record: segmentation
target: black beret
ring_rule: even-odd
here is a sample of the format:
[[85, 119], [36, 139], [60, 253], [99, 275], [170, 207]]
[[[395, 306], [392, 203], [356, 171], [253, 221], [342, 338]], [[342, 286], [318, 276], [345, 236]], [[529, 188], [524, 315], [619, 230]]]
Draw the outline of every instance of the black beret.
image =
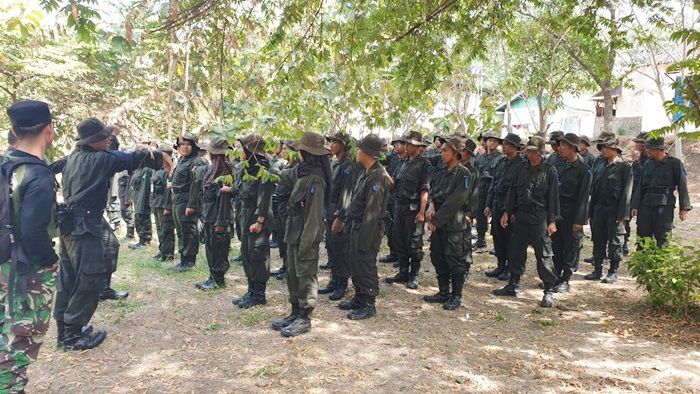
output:
[[23, 100], [7, 108], [7, 113], [13, 127], [20, 127], [24, 128], [33, 127], [42, 124], [47, 124], [52, 123], [52, 117], [47, 103], [39, 101], [29, 100]]

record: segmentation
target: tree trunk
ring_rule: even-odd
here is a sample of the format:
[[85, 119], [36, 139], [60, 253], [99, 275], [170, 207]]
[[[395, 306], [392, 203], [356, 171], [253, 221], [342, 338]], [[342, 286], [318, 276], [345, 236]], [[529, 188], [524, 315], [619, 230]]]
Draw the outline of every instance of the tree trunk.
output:
[[544, 95], [542, 90], [540, 90], [537, 96], [537, 100], [539, 115], [539, 124], [538, 126], [539, 132], [546, 135], [547, 127], [547, 110], [545, 104], [544, 106], [543, 97]]
[[185, 81], [183, 93], [185, 99], [183, 106], [183, 112], [182, 133], [183, 135], [187, 132], [188, 116], [190, 100], [189, 99], [189, 78], [190, 56], [190, 46], [189, 42], [190, 36], [188, 33], [187, 38], [185, 61], [185, 69], [184, 73]]
[[[173, 132], [174, 124], [173, 124], [175, 101], [173, 83], [176, 65], [176, 57], [172, 45], [177, 41], [175, 30], [171, 28], [170, 35], [170, 43], [168, 57], [169, 55], [168, 66], [168, 87], [166, 119], [166, 128], [168, 141], [173, 141]], [[169, 18], [172, 23], [177, 14], [177, 6], [178, 8], [177, 0], [170, 0], [170, 9]]]
[[512, 133], [512, 109], [511, 104], [510, 97], [506, 97], [506, 110], [507, 126], [506, 128], [508, 133]]
[[603, 95], [603, 101], [604, 105], [603, 112], [603, 127], [602, 131], [612, 133], [614, 133], [613, 126], [613, 104], [612, 91], [610, 82], [606, 82], [603, 87], [602, 91]]

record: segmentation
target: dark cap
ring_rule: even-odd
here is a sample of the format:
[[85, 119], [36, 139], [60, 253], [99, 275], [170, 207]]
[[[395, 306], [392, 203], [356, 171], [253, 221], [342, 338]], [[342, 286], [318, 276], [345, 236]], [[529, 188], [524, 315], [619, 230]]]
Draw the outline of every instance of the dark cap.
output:
[[357, 145], [358, 149], [362, 150], [366, 154], [376, 159], [381, 158], [381, 150], [383, 145], [383, 141], [375, 134], [369, 134], [360, 140]]
[[411, 145], [418, 146], [428, 146], [428, 145], [423, 139], [423, 138], [422, 134], [417, 131], [410, 131], [404, 138], [405, 142]]
[[42, 124], [47, 124], [52, 123], [52, 117], [47, 103], [39, 101], [29, 100], [24, 100], [14, 104], [7, 108], [7, 113], [13, 127], [18, 127], [27, 128], [36, 126]]
[[579, 150], [580, 137], [574, 133], [568, 133], [559, 138], [559, 143], [566, 143], [572, 146], [577, 153]]
[[304, 132], [300, 140], [294, 141], [291, 145], [292, 148], [298, 151], [304, 151], [316, 156], [320, 156], [327, 155], [330, 153], [326, 147], [326, 141], [324, 137], [320, 134], [313, 132]]
[[619, 142], [617, 138], [611, 138], [613, 139], [608, 139], [600, 143], [599, 146], [615, 149], [620, 153], [622, 153], [622, 150], [620, 146], [619, 147]]
[[589, 137], [584, 135], [585, 136], [580, 136], [580, 142], [584, 143], [585, 144], [589, 147], [591, 146], [591, 141]]
[[398, 142], [403, 143], [405, 143], [406, 142], [405, 137], [405, 135], [401, 135], [390, 141], [391, 145], [393, 145]]
[[522, 140], [520, 136], [514, 133], [510, 133], [506, 135], [502, 141], [502, 145], [507, 143], [516, 147], [517, 149], [521, 149], [523, 145]]
[[484, 134], [483, 133], [480, 137], [480, 141], [482, 138], [483, 140], [494, 139], [498, 140], [500, 144], [502, 141], [502, 140], [499, 135], [493, 132], [488, 132]]
[[176, 148], [185, 140], [189, 141], [192, 145], [193, 149], [199, 150], [200, 148], [198, 145], [198, 137], [191, 133], [186, 133], [182, 136], [178, 137], [176, 144], [174, 147]]
[[205, 149], [211, 154], [218, 155], [224, 155], [228, 153], [230, 146], [227, 140], [219, 136], [214, 136], [209, 142]]
[[657, 138], [652, 138], [648, 139], [645, 143], [646, 148], [649, 150], [664, 150], [666, 149], [665, 142], [663, 137], [655, 137]]
[[525, 150], [534, 150], [538, 151], [540, 155], [544, 155], [545, 151], [545, 139], [539, 136], [532, 136], [526, 144], [525, 146]]
[[78, 136], [77, 145], [81, 146], [90, 144], [100, 142], [109, 138], [111, 134], [110, 132], [106, 130], [105, 126], [98, 118], [87, 118], [81, 122], [77, 127]]
[[462, 148], [463, 151], [467, 151], [472, 155], [474, 155], [474, 150], [475, 150], [477, 146], [475, 142], [470, 138], [466, 137], [468, 138], [464, 138], [464, 144]]
[[564, 135], [565, 135], [563, 131], [554, 131], [550, 133], [549, 138], [548, 144], [557, 144], [559, 140], [563, 139]]
[[351, 144], [352, 138], [349, 134], [342, 132], [338, 132], [330, 136], [326, 137], [327, 142], [337, 141], [342, 143], [346, 148]]
[[602, 143], [608, 140], [611, 140], [616, 139], [616, 135], [614, 133], [610, 132], [601, 132], [592, 142], [597, 144]]
[[[243, 148], [254, 154], [261, 155], [265, 153], [265, 141], [260, 135], [251, 134], [239, 139], [240, 142]], [[290, 143], [289, 146], [296, 149], [293, 145], [293, 143]]]
[[640, 132], [633, 140], [633, 142], [638, 143], [645, 143], [647, 142], [648, 132]]
[[445, 144], [449, 147], [456, 153], [461, 156], [461, 151], [466, 148], [465, 147], [465, 143], [463, 139], [459, 137], [450, 137], [445, 140]]

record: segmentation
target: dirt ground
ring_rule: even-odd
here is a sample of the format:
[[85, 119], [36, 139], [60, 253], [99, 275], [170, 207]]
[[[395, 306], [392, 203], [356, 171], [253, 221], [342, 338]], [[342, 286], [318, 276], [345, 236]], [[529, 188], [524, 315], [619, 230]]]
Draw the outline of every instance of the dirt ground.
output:
[[[536, 306], [542, 295], [532, 259], [528, 259], [528, 271], [523, 280], [524, 294], [518, 299], [493, 297], [490, 292], [504, 284], [482, 274], [496, 264], [493, 255], [476, 254], [471, 276], [465, 288], [463, 307], [455, 312], [422, 302], [422, 296], [436, 292], [434, 270], [426, 256], [419, 290], [409, 290], [400, 285], [382, 285], [376, 318], [365, 321], [351, 321], [324, 296], [319, 296], [319, 305], [313, 316], [311, 333], [289, 340], [269, 328], [270, 321], [287, 313], [286, 287], [284, 282], [270, 279], [267, 306], [243, 310], [231, 304], [231, 299], [245, 291], [244, 270], [234, 263], [227, 277], [228, 289], [204, 293], [196, 290], [193, 283], [206, 277], [205, 262], [201, 253], [195, 270], [180, 275], [168, 271], [169, 264], [153, 263], [154, 248], [133, 252], [123, 244], [114, 286], [132, 293], [127, 301], [101, 303], [91, 323], [108, 331], [106, 343], [94, 350], [70, 354], [55, 350], [55, 327], [51, 327], [38, 361], [29, 369], [30, 383], [28, 391], [34, 393], [143, 393], [314, 392], [600, 392], [700, 392], [700, 319], [697, 315], [688, 321], [678, 321], [661, 312], [650, 309], [624, 266], [620, 281], [612, 286], [581, 279], [592, 268], [584, 262], [572, 281], [572, 293], [555, 296], [555, 308], [544, 310]], [[675, 234], [686, 240], [699, 235], [700, 213], [692, 211], [690, 220], [679, 225]], [[691, 189], [696, 207], [700, 201], [700, 189], [694, 180]], [[380, 265], [381, 279], [394, 271], [390, 266]], [[277, 250], [272, 249], [273, 267], [280, 266]], [[329, 272], [321, 271], [320, 283], [326, 284]], [[590, 255], [590, 240], [586, 240], [583, 256]]]

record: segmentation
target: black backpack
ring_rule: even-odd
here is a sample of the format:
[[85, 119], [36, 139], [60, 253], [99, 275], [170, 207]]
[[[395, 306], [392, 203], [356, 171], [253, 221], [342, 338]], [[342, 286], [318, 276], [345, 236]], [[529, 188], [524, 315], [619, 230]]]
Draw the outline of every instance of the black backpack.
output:
[[26, 164], [36, 164], [38, 159], [28, 158], [18, 158], [5, 156], [0, 158], [0, 262], [9, 261], [12, 255], [12, 250], [15, 243], [17, 241], [14, 227], [12, 221], [13, 206], [12, 197], [12, 174], [19, 165]]

